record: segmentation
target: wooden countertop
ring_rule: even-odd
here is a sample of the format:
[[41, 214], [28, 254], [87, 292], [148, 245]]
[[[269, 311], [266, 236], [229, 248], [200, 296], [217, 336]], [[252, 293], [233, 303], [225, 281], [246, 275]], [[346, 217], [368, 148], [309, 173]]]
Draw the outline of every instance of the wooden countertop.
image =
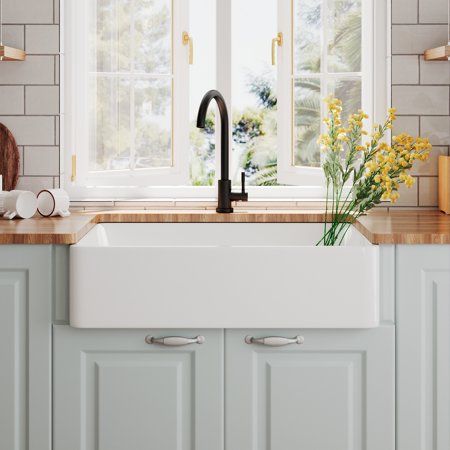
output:
[[[230, 223], [271, 223], [278, 222], [301, 223], [312, 223], [323, 222], [325, 213], [318, 211], [292, 210], [260, 210], [238, 211], [232, 214], [218, 214], [212, 210], [167, 210], [127, 211], [112, 210], [86, 213], [73, 213], [69, 218], [35, 218], [27, 220], [0, 220], [0, 244], [75, 244], [97, 223], [125, 222], [194, 223], [192, 222], [209, 223], [225, 222]], [[373, 244], [450, 244], [450, 216], [436, 211], [424, 210], [426, 211], [411, 210], [405, 211], [395, 210], [388, 213], [381, 211], [374, 211], [358, 220], [354, 226]]]
[[399, 210], [395, 210], [388, 213], [374, 211], [367, 215], [359, 218], [355, 225], [356, 229], [362, 233], [368, 240], [374, 244], [450, 244], [450, 216], [436, 210], [427, 210], [423, 211], [413, 210], [403, 211]]

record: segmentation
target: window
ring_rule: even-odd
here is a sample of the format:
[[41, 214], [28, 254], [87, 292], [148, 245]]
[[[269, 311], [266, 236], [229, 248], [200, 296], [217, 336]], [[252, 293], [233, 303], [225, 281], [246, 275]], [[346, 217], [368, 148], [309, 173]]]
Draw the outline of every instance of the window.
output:
[[71, 183], [81, 186], [139, 186], [165, 184], [182, 184], [187, 182], [187, 154], [179, 149], [188, 148], [188, 62], [183, 44], [173, 37], [188, 29], [188, 3], [182, 0], [74, 0], [66, 2], [66, 17], [71, 19], [66, 28], [66, 90], [67, 140], [76, 158], [77, 173]]
[[321, 119], [324, 115], [323, 98], [331, 94], [343, 100], [343, 118], [361, 108], [373, 115], [372, 99], [373, 85], [371, 74], [374, 68], [372, 41], [372, 23], [370, 19], [374, 17], [371, 2], [360, 0], [281, 0], [279, 12], [280, 29], [285, 30], [278, 75], [280, 112], [279, 129], [279, 148], [285, 150], [279, 152], [278, 172], [280, 181], [290, 184], [318, 185], [323, 183], [320, 165], [320, 153], [317, 143], [317, 139], [324, 126]]
[[[215, 115], [212, 107], [207, 128], [199, 131], [194, 125], [200, 99], [208, 89], [217, 88], [224, 94], [230, 111], [233, 140], [230, 146], [230, 176], [236, 186], [240, 183], [240, 172], [245, 171], [252, 196], [322, 197], [323, 183], [317, 139], [322, 127], [323, 98], [332, 93], [344, 100], [344, 114], [361, 107], [376, 116], [386, 108], [386, 4], [366, 0], [166, 0], [66, 0], [64, 29], [65, 91], [65, 186], [75, 198], [167, 196], [214, 197], [220, 155], [216, 151]], [[274, 41], [275, 61], [271, 61], [271, 40], [278, 36], [279, 40]]]

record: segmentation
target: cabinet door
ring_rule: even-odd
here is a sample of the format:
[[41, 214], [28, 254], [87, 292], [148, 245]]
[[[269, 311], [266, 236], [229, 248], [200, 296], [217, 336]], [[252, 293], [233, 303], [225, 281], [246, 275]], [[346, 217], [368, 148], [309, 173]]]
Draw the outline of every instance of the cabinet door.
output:
[[[382, 327], [374, 330], [309, 330], [304, 332], [297, 330], [232, 330], [226, 333], [226, 449], [283, 450], [394, 450], [394, 327]], [[284, 347], [270, 347], [255, 343], [246, 343], [246, 334], [259, 338], [265, 336], [281, 336], [291, 338], [300, 334], [304, 340], [303, 344], [291, 344]]]
[[15, 246], [0, 246], [0, 450], [51, 450], [51, 359], [52, 251], [50, 246]]
[[[54, 450], [221, 450], [223, 439], [223, 332], [218, 330], [155, 330], [151, 332], [143, 330], [79, 330], [64, 326], [54, 326]], [[171, 336], [193, 337], [200, 335], [205, 337], [205, 343], [174, 347], [146, 343], [145, 339], [149, 334], [156, 337]]]
[[450, 267], [450, 246], [438, 245], [421, 246], [399, 246], [397, 250], [397, 412], [397, 422], [398, 450], [450, 450]]

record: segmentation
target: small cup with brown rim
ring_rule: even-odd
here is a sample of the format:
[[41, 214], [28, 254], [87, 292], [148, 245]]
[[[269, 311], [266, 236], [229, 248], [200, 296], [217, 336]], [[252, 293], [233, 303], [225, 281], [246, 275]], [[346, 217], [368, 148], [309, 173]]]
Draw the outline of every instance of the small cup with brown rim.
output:
[[44, 217], [48, 217], [57, 216], [66, 217], [70, 216], [69, 208], [70, 204], [69, 196], [65, 190], [61, 189], [46, 189], [39, 192], [38, 197], [38, 212]]

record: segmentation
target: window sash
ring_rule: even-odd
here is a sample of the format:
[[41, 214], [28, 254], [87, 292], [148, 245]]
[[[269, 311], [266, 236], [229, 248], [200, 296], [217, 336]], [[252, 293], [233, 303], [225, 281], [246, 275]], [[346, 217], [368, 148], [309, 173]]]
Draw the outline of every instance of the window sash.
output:
[[[89, 21], [85, 19], [89, 16], [93, 1], [89, 0], [65, 0], [63, 39], [65, 44], [64, 53], [65, 76], [64, 81], [64, 93], [67, 105], [63, 120], [64, 126], [65, 170], [63, 170], [64, 186], [73, 196], [81, 195], [88, 187], [96, 188], [105, 187], [142, 187], [159, 184], [173, 185], [186, 184], [188, 177], [188, 155], [186, 150], [189, 146], [189, 127], [188, 112], [189, 94], [188, 90], [189, 80], [188, 47], [183, 45], [181, 36], [183, 31], [189, 31], [188, 24], [189, 0], [172, 0], [172, 71], [168, 74], [159, 74], [134, 72], [132, 67], [130, 72], [99, 72], [90, 70], [88, 58]], [[171, 166], [136, 169], [93, 171], [89, 170], [89, 142], [88, 87], [89, 77], [94, 75], [99, 77], [135, 80], [139, 79], [146, 80], [166, 78], [171, 82], [171, 133], [172, 137]], [[72, 156], [76, 156], [76, 181], [71, 180]], [[135, 149], [132, 142], [130, 152], [131, 162], [135, 160]], [[133, 92], [132, 82], [129, 90], [132, 98]], [[134, 112], [130, 110], [131, 126]], [[133, 109], [133, 101], [131, 97], [130, 108]]]
[[[326, 24], [322, 18], [322, 34], [321, 71], [316, 73], [306, 72], [299, 72], [295, 70], [293, 45], [295, 32], [294, 15], [294, 0], [278, 0], [278, 26], [284, 37], [284, 45], [278, 51], [278, 181], [282, 184], [302, 186], [325, 186], [325, 180], [321, 167], [295, 166], [295, 140], [294, 131], [295, 109], [295, 82], [299, 79], [319, 79], [321, 86], [321, 96], [328, 92], [329, 80], [361, 79], [362, 91], [361, 95], [362, 109], [368, 112], [372, 120], [380, 120], [387, 107], [387, 73], [385, 56], [380, 60], [380, 48], [376, 56], [374, 45], [374, 29], [378, 30], [377, 36], [386, 30], [386, 4], [369, 0], [362, 0], [362, 30], [363, 42], [362, 47], [361, 72], [350, 72], [336, 73], [328, 71], [328, 34]], [[378, 88], [382, 87], [381, 95], [377, 96], [377, 109], [374, 102], [374, 61], [378, 61]], [[326, 17], [328, 1], [323, 0], [322, 17]], [[325, 117], [324, 105], [321, 101], [320, 117]], [[382, 52], [386, 55], [387, 43]], [[325, 125], [320, 123], [322, 133]]]

